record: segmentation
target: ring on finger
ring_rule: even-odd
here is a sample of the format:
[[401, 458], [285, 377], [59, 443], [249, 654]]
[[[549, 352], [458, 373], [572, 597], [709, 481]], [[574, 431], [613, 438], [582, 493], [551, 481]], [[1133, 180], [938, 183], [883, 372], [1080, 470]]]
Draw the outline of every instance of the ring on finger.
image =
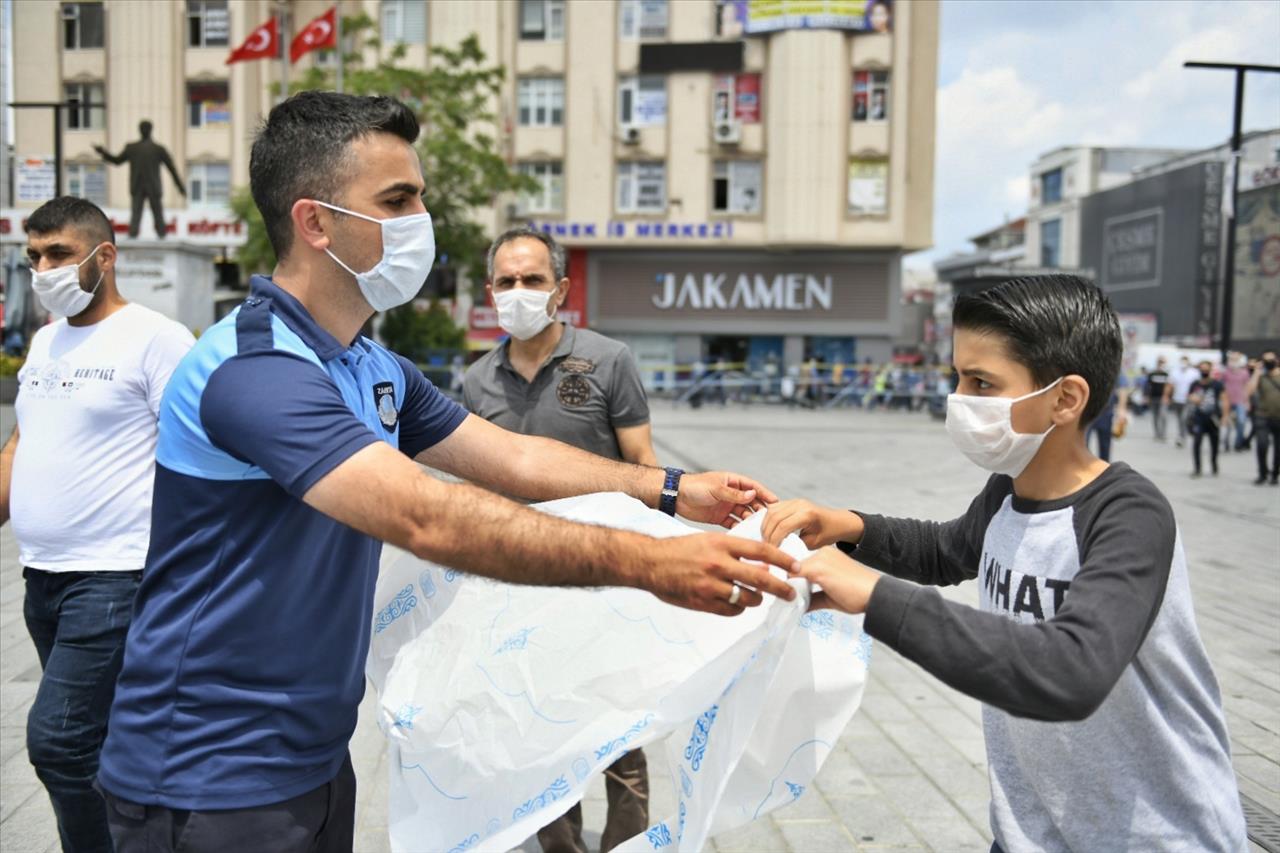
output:
[[728, 603], [731, 605], [737, 605], [740, 599], [742, 591], [741, 587], [735, 583], [732, 588], [732, 590], [728, 598]]

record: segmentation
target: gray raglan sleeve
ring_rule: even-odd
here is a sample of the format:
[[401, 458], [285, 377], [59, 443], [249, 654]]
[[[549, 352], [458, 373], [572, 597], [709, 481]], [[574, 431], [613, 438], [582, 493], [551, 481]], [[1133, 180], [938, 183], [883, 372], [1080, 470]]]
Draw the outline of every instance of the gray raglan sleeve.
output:
[[1079, 548], [1081, 565], [1053, 618], [1030, 625], [946, 600], [934, 591], [889, 576], [879, 580], [866, 611], [865, 628], [869, 634], [917, 663], [951, 687], [1013, 715], [1046, 721], [1083, 720], [1101, 705], [1139, 649], [1160, 609], [1178, 535], [1172, 511], [1155, 486], [1136, 475], [1110, 488], [1090, 506], [1076, 506], [1076, 543], [1064, 542], [1062, 546]]
[[864, 533], [858, 545], [839, 543], [838, 548], [863, 563], [896, 577], [927, 585], [954, 585], [976, 577], [984, 533], [989, 522], [1010, 488], [1008, 477], [993, 475], [962, 517], [946, 522], [937, 522], [858, 513], [864, 521]]

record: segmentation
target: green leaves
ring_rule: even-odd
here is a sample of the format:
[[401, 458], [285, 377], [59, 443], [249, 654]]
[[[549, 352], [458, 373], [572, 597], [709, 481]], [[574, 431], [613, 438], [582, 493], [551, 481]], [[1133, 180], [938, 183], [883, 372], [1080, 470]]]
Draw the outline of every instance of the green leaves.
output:
[[[499, 146], [501, 131], [497, 110], [506, 73], [501, 65], [489, 65], [477, 35], [470, 35], [455, 47], [431, 46], [426, 68], [406, 67], [407, 45], [383, 43], [371, 18], [362, 14], [343, 18], [344, 44], [363, 46], [345, 54], [344, 91], [354, 94], [378, 94], [396, 97], [414, 110], [423, 129], [416, 146], [422, 161], [426, 186], [425, 203], [433, 218], [438, 256], [470, 279], [483, 280], [484, 256], [491, 237], [474, 219], [477, 209], [493, 209], [502, 193], [537, 190], [537, 182], [512, 170]], [[236, 194], [231, 207], [249, 229], [249, 242], [236, 256], [245, 272], [269, 271], [275, 264], [261, 219], [245, 189]], [[336, 84], [336, 69], [312, 67], [290, 86], [291, 92], [313, 89], [332, 89]]]

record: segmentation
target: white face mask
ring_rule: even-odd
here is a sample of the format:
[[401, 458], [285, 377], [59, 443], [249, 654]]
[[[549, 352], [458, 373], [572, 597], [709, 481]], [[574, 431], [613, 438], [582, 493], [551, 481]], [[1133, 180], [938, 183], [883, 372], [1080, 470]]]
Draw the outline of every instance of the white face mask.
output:
[[357, 273], [340, 260], [326, 247], [325, 252], [345, 270], [355, 277], [364, 298], [375, 311], [384, 311], [406, 303], [416, 296], [430, 272], [435, 257], [435, 242], [431, 218], [428, 212], [381, 220], [317, 200], [316, 203], [333, 210], [380, 224], [382, 232], [383, 256], [380, 262], [368, 271]]
[[1011, 424], [1011, 410], [1013, 404], [1045, 393], [1061, 382], [1061, 378], [1042, 389], [1018, 398], [950, 394], [947, 401], [946, 429], [956, 447], [974, 463], [987, 470], [1017, 478], [1028, 465], [1053, 427], [1043, 433], [1016, 433]]
[[105, 276], [105, 270], [101, 273], [91, 292], [81, 289], [79, 271], [80, 267], [94, 257], [101, 245], [100, 243], [84, 260], [77, 264], [64, 266], [44, 271], [32, 271], [32, 287], [42, 305], [50, 312], [66, 317], [73, 317], [83, 312], [88, 306]]
[[554, 291], [542, 291], [516, 288], [500, 292], [494, 292], [493, 297], [498, 313], [498, 321], [501, 328], [513, 337], [522, 340], [528, 340], [543, 331], [554, 320], [548, 310]]

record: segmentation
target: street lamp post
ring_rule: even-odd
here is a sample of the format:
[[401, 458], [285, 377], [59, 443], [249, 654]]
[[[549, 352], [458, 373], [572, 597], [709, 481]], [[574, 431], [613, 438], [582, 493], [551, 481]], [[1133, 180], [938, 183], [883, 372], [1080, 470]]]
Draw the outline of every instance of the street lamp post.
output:
[[1226, 366], [1231, 340], [1233, 318], [1235, 251], [1236, 238], [1235, 233], [1236, 208], [1238, 200], [1238, 178], [1242, 140], [1242, 120], [1245, 74], [1250, 71], [1268, 73], [1280, 73], [1280, 66], [1232, 63], [1200, 62], [1189, 61], [1184, 63], [1184, 67], [1235, 71], [1235, 82], [1233, 128], [1231, 143], [1230, 193], [1231, 200], [1226, 225], [1225, 266], [1223, 275], [1220, 344], [1222, 364]]

